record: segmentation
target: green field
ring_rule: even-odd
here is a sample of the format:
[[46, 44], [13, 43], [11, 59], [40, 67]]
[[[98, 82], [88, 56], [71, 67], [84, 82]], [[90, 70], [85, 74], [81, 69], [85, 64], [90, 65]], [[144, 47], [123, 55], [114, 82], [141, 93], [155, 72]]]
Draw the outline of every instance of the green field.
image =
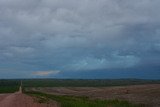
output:
[[0, 93], [12, 93], [18, 91], [20, 84], [20, 80], [6, 80], [2, 79], [1, 81], [0, 79]]
[[128, 101], [112, 100], [108, 100], [90, 99], [88, 97], [84, 97], [70, 96], [63, 95], [63, 96], [54, 95], [37, 92], [31, 91], [30, 92], [26, 92], [26, 94], [36, 97], [37, 97], [39, 103], [47, 103], [52, 100], [57, 101], [61, 107], [144, 107], [143, 105], [133, 104], [128, 102]]
[[117, 86], [121, 86], [132, 85], [149, 84], [159, 84], [160, 82], [160, 80], [151, 80], [135, 79], [24, 79], [23, 82], [23, 86], [26, 87], [100, 87]]
[[23, 87], [101, 87], [118, 86], [134, 85], [147, 84], [160, 84], [160, 80], [151, 80], [135, 79], [20, 79], [0, 79], [0, 93], [11, 93], [17, 91], [20, 85], [20, 81], [22, 80], [23, 82]]

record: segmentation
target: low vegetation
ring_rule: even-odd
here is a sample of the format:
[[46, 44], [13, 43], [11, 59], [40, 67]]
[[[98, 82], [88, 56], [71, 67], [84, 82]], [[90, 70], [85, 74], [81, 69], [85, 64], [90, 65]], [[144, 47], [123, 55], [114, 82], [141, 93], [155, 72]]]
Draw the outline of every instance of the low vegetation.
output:
[[1, 81], [0, 79], [0, 93], [12, 93], [18, 91], [20, 84], [19, 80], [6, 80], [2, 79]]
[[19, 87], [17, 86], [7, 86], [3, 87], [0, 87], [0, 93], [13, 93], [17, 91], [18, 91]]
[[38, 98], [38, 102], [41, 103], [46, 103], [50, 101], [51, 100], [57, 101], [60, 105], [62, 107], [145, 107], [142, 105], [137, 105], [130, 103], [126, 101], [114, 100], [107, 100], [91, 99], [87, 98], [89, 97], [85, 97], [69, 96], [64, 95], [62, 96], [58, 95], [54, 95], [42, 93], [41, 92], [29, 91], [30, 92], [25, 92], [25, 93]]
[[26, 87], [100, 87], [117, 86], [121, 86], [132, 85], [149, 84], [155, 84], [160, 83], [160, 80], [151, 80], [135, 79], [27, 79], [23, 80], [23, 86]]

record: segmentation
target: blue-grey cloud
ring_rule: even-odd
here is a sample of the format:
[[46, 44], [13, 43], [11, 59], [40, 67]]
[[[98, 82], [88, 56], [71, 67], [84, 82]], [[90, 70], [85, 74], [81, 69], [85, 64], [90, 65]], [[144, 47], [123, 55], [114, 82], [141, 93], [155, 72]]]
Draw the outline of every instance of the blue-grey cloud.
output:
[[[32, 77], [32, 72], [41, 71], [47, 71], [58, 70], [63, 71], [59, 74], [59, 77], [65, 76], [64, 74], [68, 74], [74, 72], [78, 73], [79, 72], [89, 71], [90, 72], [105, 70], [107, 72], [128, 70], [128, 72], [142, 68], [134, 72], [139, 72], [143, 71], [145, 77], [145, 72], [159, 72], [160, 60], [160, 19], [159, 8], [160, 1], [158, 0], [110, 0], [82, 0], [78, 1], [74, 0], [33, 0], [0, 0], [0, 68], [1, 78]], [[103, 73], [97, 76], [102, 77]], [[154, 69], [156, 65], [156, 69]]]

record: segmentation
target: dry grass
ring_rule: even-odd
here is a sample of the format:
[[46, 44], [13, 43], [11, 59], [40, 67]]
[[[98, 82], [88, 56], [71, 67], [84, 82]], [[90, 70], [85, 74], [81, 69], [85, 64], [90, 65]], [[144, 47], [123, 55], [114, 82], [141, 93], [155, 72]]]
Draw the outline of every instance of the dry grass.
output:
[[154, 84], [150, 85], [140, 85], [128, 86], [110, 87], [56, 87], [52, 87], [34, 88], [30, 88], [30, 90], [39, 91], [56, 95], [66, 95], [81, 96], [85, 96], [89, 97], [93, 99], [117, 99], [130, 101], [134, 103], [143, 104], [141, 105], [145, 104], [146, 106], [153, 107], [160, 107], [160, 84]]

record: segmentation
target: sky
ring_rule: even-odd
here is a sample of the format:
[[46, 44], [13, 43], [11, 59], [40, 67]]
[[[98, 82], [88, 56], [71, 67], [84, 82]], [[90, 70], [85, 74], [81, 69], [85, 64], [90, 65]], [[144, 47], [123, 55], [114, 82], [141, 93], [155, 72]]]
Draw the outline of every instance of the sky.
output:
[[106, 78], [130, 78], [153, 79], [160, 79], [160, 16], [159, 12], [160, 8], [160, 0], [0, 0], [0, 78], [90, 78], [97, 79]]

